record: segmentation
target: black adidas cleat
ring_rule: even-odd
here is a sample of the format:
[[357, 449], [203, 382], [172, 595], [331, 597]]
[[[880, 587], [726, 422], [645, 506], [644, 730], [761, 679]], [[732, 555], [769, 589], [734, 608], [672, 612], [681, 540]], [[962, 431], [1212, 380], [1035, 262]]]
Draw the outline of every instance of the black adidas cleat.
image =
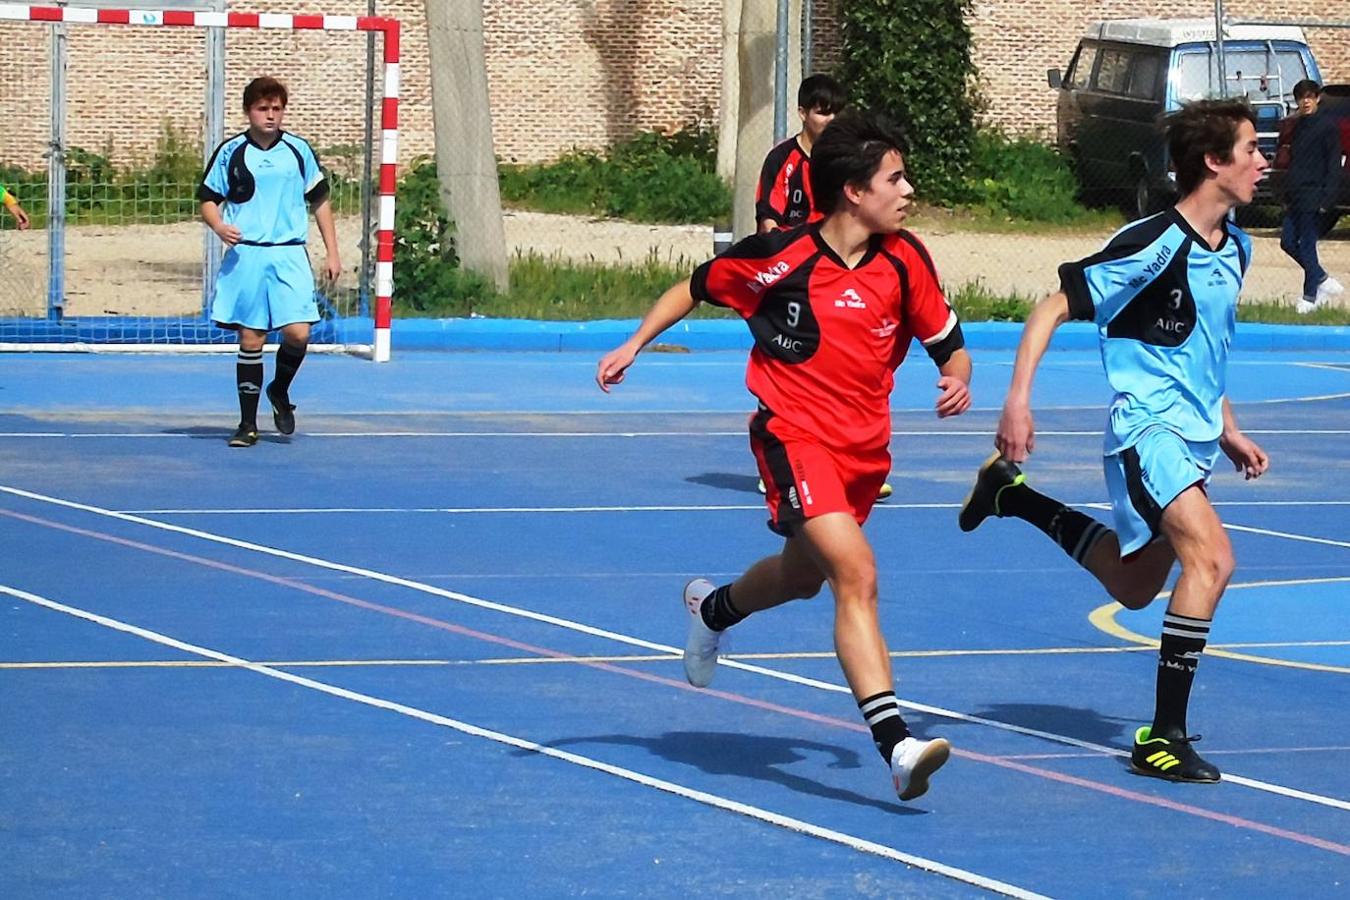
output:
[[1005, 488], [1024, 483], [1025, 476], [1016, 464], [1003, 458], [997, 451], [983, 463], [978, 472], [975, 484], [963, 503], [958, 516], [958, 523], [963, 532], [972, 532], [990, 515], [1001, 516], [998, 504], [999, 495]]
[[1176, 782], [1199, 783], [1218, 783], [1222, 778], [1217, 768], [1195, 752], [1191, 745], [1202, 738], [1198, 735], [1171, 739], [1151, 737], [1151, 726], [1145, 726], [1137, 729], [1131, 755], [1131, 768], [1135, 773]]
[[258, 432], [255, 424], [240, 423], [235, 431], [228, 440], [228, 446], [234, 448], [239, 448], [250, 447], [256, 444], [258, 440]]
[[276, 384], [272, 383], [266, 387], [266, 395], [273, 409], [273, 421], [278, 432], [284, 435], [292, 435], [295, 429], [294, 405], [290, 404], [287, 394], [273, 390]]

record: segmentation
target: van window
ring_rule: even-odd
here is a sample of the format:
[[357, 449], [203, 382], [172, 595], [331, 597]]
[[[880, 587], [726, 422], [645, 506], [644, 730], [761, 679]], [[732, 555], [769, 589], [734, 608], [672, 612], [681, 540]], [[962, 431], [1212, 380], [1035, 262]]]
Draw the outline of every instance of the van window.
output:
[[1132, 54], [1127, 50], [1109, 48], [1102, 51], [1095, 83], [1096, 89], [1104, 92], [1120, 94], [1127, 93], [1130, 64]]
[[1157, 91], [1159, 74], [1164, 58], [1154, 53], [1140, 53], [1135, 56], [1134, 63], [1131, 69], [1128, 86], [1128, 94], [1132, 97], [1143, 99], [1152, 99], [1158, 96]]
[[1090, 81], [1100, 45], [1084, 43], [1081, 46], [1073, 65], [1067, 81], [1069, 87], [1073, 89], [1086, 89]]
[[[1297, 82], [1309, 77], [1302, 54], [1295, 48], [1231, 47], [1225, 46], [1225, 64], [1227, 71], [1227, 94], [1232, 95], [1246, 95], [1255, 100], [1284, 99], [1288, 105], [1293, 103], [1292, 89]], [[1209, 45], [1179, 50], [1173, 93], [1182, 102], [1216, 96], [1220, 93], [1217, 82], [1217, 55]]]

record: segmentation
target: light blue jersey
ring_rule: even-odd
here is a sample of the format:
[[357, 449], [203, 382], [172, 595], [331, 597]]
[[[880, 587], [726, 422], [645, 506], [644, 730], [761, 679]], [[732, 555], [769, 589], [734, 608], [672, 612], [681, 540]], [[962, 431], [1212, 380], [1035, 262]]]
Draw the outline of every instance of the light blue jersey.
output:
[[1211, 442], [1221, 435], [1228, 352], [1234, 331], [1238, 295], [1251, 257], [1252, 239], [1229, 221], [1220, 245], [1212, 250], [1175, 208], [1129, 225], [1115, 234], [1099, 254], [1060, 267], [1059, 273], [1072, 318], [1094, 321], [1098, 328], [1103, 362], [1108, 381], [1115, 393], [1103, 449], [1108, 456], [1134, 446], [1150, 427], [1163, 426], [1189, 442]]
[[305, 244], [308, 233], [308, 208], [327, 197], [328, 187], [316, 155], [306, 140], [283, 131], [271, 148], [263, 149], [244, 132], [225, 141], [216, 150], [208, 164], [198, 191], [198, 200], [222, 203], [222, 218], [225, 223], [240, 228], [243, 245], [270, 246]]

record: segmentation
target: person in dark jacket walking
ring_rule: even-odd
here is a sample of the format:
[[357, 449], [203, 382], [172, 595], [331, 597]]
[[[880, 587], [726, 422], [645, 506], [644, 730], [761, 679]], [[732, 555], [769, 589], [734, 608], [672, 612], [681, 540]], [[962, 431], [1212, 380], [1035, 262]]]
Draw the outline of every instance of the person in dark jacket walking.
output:
[[1321, 96], [1320, 84], [1311, 80], [1302, 80], [1294, 86], [1293, 93], [1298, 105], [1296, 120], [1291, 130], [1290, 160], [1284, 183], [1285, 213], [1280, 246], [1304, 271], [1302, 295], [1297, 304], [1297, 312], [1306, 314], [1329, 303], [1345, 291], [1341, 283], [1329, 275], [1320, 264], [1317, 249], [1320, 220], [1333, 207], [1341, 176], [1342, 158], [1338, 127], [1329, 116], [1317, 112]]

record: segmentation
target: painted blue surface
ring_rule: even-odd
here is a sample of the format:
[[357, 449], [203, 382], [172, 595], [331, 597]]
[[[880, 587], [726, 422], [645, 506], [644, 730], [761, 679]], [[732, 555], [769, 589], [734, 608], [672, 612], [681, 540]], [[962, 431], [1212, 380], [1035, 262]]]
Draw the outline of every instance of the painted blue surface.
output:
[[[262, 662], [400, 660], [436, 665], [283, 667], [295, 674], [555, 747], [1059, 897], [1149, 894], [1340, 897], [1350, 876], [1350, 856], [1290, 836], [1347, 845], [1349, 812], [1236, 785], [1174, 786], [1128, 775], [1118, 758], [985, 725], [908, 712], [917, 733], [948, 736], [960, 751], [920, 802], [901, 807], [848, 695], [724, 667], [710, 693], [687, 688], [677, 659], [491, 664], [559, 655], [648, 656], [650, 649], [560, 625], [563, 621], [665, 646], [683, 643], [680, 585], [694, 574], [725, 581], [779, 544], [767, 530], [745, 443], [744, 353], [646, 354], [613, 396], [594, 387], [595, 353], [402, 353], [389, 365], [315, 355], [294, 387], [300, 432], [239, 452], [223, 446], [233, 422], [233, 358], [0, 355], [0, 485], [404, 579], [402, 585], [0, 491], [0, 583], [222, 652]], [[0, 895], [603, 896], [973, 897], [975, 888], [563, 762], [235, 668], [0, 668]], [[932, 414], [934, 370], [922, 355], [903, 367], [895, 400], [894, 497], [867, 525], [880, 564], [882, 624], [894, 652], [1087, 649], [1105, 653], [899, 656], [894, 665], [901, 698], [1116, 748], [1150, 715], [1155, 657], [1094, 628], [1087, 615], [1106, 601], [1099, 587], [1043, 536], [1019, 522], [995, 521], [966, 536], [952, 522], [975, 467], [987, 455], [1012, 353], [976, 354], [976, 411], [941, 423]], [[1344, 436], [1315, 433], [1350, 427], [1350, 353], [1239, 352], [1230, 374], [1239, 418], [1273, 456], [1271, 474], [1252, 485], [1223, 470], [1211, 487], [1225, 522], [1324, 541], [1232, 532], [1239, 574], [1215, 621], [1214, 642], [1297, 641], [1303, 646], [1247, 652], [1350, 670], [1350, 647], [1307, 643], [1350, 639], [1350, 505], [1311, 505], [1350, 499]], [[1345, 674], [1204, 658], [1191, 710], [1202, 748], [1227, 771], [1344, 800], [1350, 796], [1350, 682]], [[1039, 445], [1027, 472], [1040, 489], [1074, 503], [1104, 500], [1098, 451], [1106, 390], [1094, 350], [1050, 355], [1035, 386]], [[0, 595], [0, 662], [189, 661], [190, 654]], [[748, 619], [733, 635], [735, 653], [816, 653], [756, 664], [842, 686], [831, 648], [831, 601], [825, 596]], [[1157, 632], [1160, 607], [1117, 618], [1145, 636]], [[1259, 582], [1336, 579], [1293, 587]]]
[[[563, 321], [481, 318], [424, 319], [397, 317], [391, 325], [391, 341], [395, 352], [426, 350], [604, 351], [621, 342], [636, 329], [638, 319]], [[0, 319], [0, 342], [35, 343], [233, 343], [233, 335], [198, 318], [73, 317], [56, 321], [44, 319]], [[1267, 325], [1242, 323], [1238, 328], [1234, 344], [1236, 350], [1350, 350], [1350, 328], [1339, 326]], [[750, 334], [741, 320], [693, 320], [682, 321], [662, 334], [657, 340], [694, 350], [749, 350]], [[968, 345], [974, 350], [1015, 350], [1022, 328], [1021, 323], [975, 322], [962, 324]], [[373, 339], [373, 318], [356, 316], [316, 323], [313, 340], [319, 343], [369, 344]], [[1056, 331], [1052, 350], [1084, 350], [1097, 348], [1097, 338], [1092, 323], [1070, 322]]]

